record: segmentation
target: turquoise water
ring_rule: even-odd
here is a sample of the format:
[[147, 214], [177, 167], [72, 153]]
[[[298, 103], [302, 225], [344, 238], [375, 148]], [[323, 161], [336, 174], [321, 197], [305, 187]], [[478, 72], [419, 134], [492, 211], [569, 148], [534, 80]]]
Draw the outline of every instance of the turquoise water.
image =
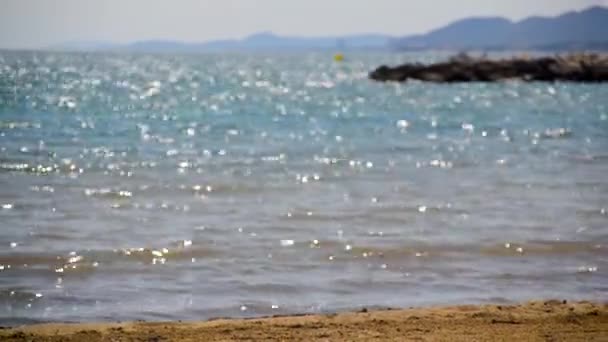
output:
[[608, 85], [559, 83], [435, 84], [384, 84], [367, 81], [367, 73], [379, 65], [415, 61], [429, 62], [447, 57], [439, 54], [352, 54], [342, 63], [334, 63], [331, 54], [199, 55], [194, 56], [0, 52], [0, 322], [198, 319], [310, 312], [328, 312], [378, 306], [406, 307], [424, 305], [521, 301], [536, 298], [608, 300]]

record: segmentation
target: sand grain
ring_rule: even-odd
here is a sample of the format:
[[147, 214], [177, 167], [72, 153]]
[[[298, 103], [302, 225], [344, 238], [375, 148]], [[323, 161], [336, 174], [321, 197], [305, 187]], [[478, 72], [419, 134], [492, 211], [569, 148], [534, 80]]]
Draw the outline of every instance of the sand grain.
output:
[[145, 341], [149, 342], [164, 341], [363, 341], [585, 341], [608, 341], [608, 304], [585, 302], [570, 303], [554, 300], [533, 302], [517, 305], [461, 306], [397, 310], [367, 311], [329, 315], [292, 316], [241, 320], [217, 320], [202, 322], [179, 323], [175, 322], [157, 323], [138, 322], [114, 324], [43, 324], [0, 330], [0, 341]]

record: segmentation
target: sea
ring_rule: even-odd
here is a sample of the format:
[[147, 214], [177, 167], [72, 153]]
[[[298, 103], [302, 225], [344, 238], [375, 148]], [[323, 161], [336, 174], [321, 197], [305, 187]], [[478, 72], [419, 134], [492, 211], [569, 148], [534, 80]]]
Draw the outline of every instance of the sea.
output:
[[494, 83], [439, 84], [418, 82], [380, 83], [368, 80], [368, 73], [383, 64], [444, 61], [450, 55], [438, 52], [413, 53], [351, 52], [339, 63], [330, 52], [197, 54], [193, 55], [0, 51], [0, 323], [6, 325], [48, 322], [203, 320], [220, 317], [245, 317], [462, 304], [510, 303], [539, 299], [608, 301], [608, 84], [498, 82]]

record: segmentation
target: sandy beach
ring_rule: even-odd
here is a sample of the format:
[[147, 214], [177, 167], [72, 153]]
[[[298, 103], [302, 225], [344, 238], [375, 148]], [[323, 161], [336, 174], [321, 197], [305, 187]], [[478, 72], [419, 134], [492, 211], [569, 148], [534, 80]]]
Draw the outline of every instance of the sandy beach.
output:
[[572, 302], [550, 300], [533, 302], [517, 305], [466, 306], [421, 308], [354, 312], [325, 315], [308, 315], [239, 320], [220, 319], [203, 322], [140, 322], [120, 323], [48, 324], [0, 329], [0, 338], [4, 341], [230, 341], [238, 340], [273, 341], [356, 341], [387, 341], [419, 340], [424, 341], [583, 341], [606, 341], [608, 337], [608, 303]]

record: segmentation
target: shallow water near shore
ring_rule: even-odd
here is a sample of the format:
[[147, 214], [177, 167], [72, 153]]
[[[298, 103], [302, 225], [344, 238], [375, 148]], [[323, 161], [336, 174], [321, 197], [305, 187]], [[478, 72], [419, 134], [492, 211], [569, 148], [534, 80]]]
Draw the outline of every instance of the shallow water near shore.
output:
[[536, 298], [608, 300], [608, 84], [502, 82], [493, 84], [374, 83], [366, 75], [378, 65], [415, 61], [436, 61], [447, 56], [432, 54], [353, 54], [336, 64], [330, 54], [170, 55], [84, 54], [0, 52], [0, 322], [155, 320], [203, 319], [220, 316], [241, 317], [308, 312], [329, 312], [367, 307], [397, 307], [519, 301]]

